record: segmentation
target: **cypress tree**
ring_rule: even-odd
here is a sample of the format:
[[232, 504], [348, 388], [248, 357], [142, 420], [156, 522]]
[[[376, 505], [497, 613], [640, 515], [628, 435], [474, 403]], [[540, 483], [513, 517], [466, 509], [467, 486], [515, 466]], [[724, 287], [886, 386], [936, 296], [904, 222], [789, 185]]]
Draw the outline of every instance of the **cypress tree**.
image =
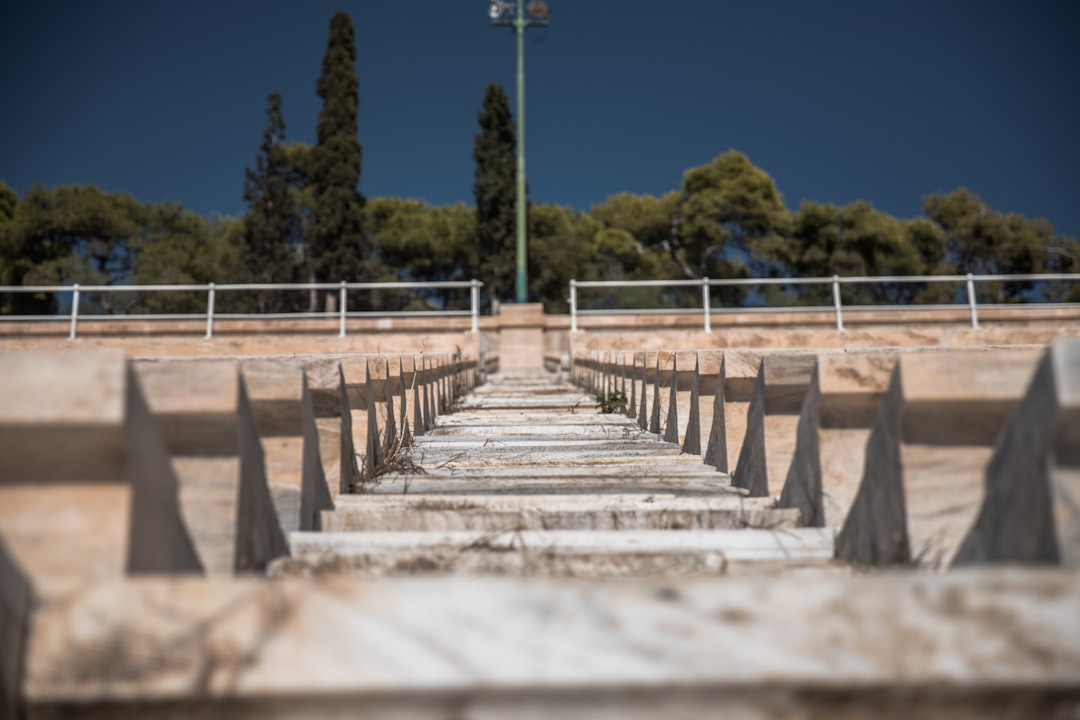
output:
[[515, 247], [515, 207], [516, 197], [515, 174], [515, 128], [506, 94], [501, 85], [491, 84], [486, 89], [478, 119], [481, 131], [474, 139], [475, 180], [473, 190], [476, 206], [476, 242], [481, 273], [492, 298], [502, 300], [514, 297], [516, 264]]
[[355, 69], [356, 54], [353, 25], [347, 12], [337, 12], [331, 20], [328, 43], [317, 85], [317, 94], [323, 101], [317, 124], [317, 142], [311, 157], [310, 178], [314, 193], [313, 234], [309, 251], [314, 276], [320, 282], [365, 280], [364, 271], [369, 252], [363, 230], [363, 199], [358, 190], [362, 152], [357, 133], [358, 81]]
[[[300, 227], [299, 220], [290, 192], [291, 166], [284, 148], [285, 124], [281, 110], [282, 96], [277, 92], [268, 94], [266, 112], [267, 120], [254, 169], [245, 168], [244, 200], [249, 206], [244, 222], [243, 243], [241, 268], [248, 281], [263, 283], [293, 282], [296, 278], [297, 265], [295, 259], [294, 246], [299, 240]], [[284, 293], [258, 292], [251, 296], [252, 302], [238, 304], [256, 309], [262, 312], [295, 309], [293, 300]]]

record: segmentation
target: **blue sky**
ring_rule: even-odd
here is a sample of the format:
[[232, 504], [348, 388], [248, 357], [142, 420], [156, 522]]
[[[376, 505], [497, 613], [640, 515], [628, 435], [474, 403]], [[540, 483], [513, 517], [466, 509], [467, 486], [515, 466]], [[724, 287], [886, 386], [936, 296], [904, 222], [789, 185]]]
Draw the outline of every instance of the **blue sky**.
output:
[[[792, 210], [804, 199], [838, 203], [862, 199], [903, 218], [919, 214], [922, 195], [967, 185], [995, 208], [1049, 219], [1061, 234], [1080, 234], [1080, 4], [1064, 1], [859, 0], [648, 3], [637, 1], [551, 0], [551, 28], [529, 31], [527, 46], [528, 173], [532, 199], [584, 209], [620, 191], [661, 193], [678, 187], [683, 171], [734, 147], [772, 175]], [[332, 3], [235, 0], [208, 2], [5, 0], [0, 35], [0, 178], [22, 193], [32, 184], [90, 183], [148, 201], [174, 200], [199, 213], [241, 214], [244, 169], [256, 157], [268, 92], [282, 92], [288, 139], [312, 142], [320, 102], [315, 93], [330, 17], [338, 8], [350, 12], [357, 30], [363, 191], [367, 196], [419, 197], [435, 204], [472, 200], [472, 143], [485, 84], [499, 81], [514, 98], [514, 40], [509, 29], [490, 27], [485, 0]]]

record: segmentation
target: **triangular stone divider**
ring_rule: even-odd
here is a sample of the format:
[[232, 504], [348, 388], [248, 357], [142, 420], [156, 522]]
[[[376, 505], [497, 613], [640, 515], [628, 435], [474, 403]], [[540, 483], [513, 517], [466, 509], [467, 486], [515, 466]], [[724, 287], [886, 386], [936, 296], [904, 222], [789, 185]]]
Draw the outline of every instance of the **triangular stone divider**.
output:
[[752, 497], [768, 496], [767, 479], [767, 462], [764, 431], [755, 432], [754, 428], [763, 428], [765, 411], [765, 363], [764, 359], [758, 372], [747, 413], [747, 430], [732, 477], [732, 486], [749, 490]]
[[677, 359], [677, 354], [672, 353], [672, 362], [671, 381], [669, 391], [669, 404], [663, 441], [677, 444], [679, 443], [678, 402], [677, 394], [678, 374]]
[[[385, 359], [386, 374], [384, 385], [385, 400], [387, 412], [385, 435], [385, 445], [384, 450], [389, 453], [397, 443], [398, 439], [397, 430], [397, 424], [394, 409], [394, 398], [393, 383], [390, 359]], [[400, 361], [398, 364], [398, 374], [400, 377]]]
[[405, 357], [400, 357], [400, 372], [399, 376], [400, 380], [399, 409], [399, 416], [401, 420], [401, 429], [402, 447], [408, 446], [411, 442], [409, 423], [407, 411], [407, 394], [405, 384], [405, 372], [404, 363]]
[[429, 357], [423, 357], [423, 363], [424, 369], [423, 373], [424, 401], [425, 405], [424, 410], [424, 420], [426, 428], [432, 429], [435, 419], [435, 414], [433, 409], [434, 399], [434, 389], [432, 386], [433, 373], [431, 360]]
[[367, 399], [367, 436], [365, 440], [366, 452], [364, 466], [364, 473], [366, 478], [373, 478], [376, 470], [382, 463], [381, 441], [379, 437], [376, 406], [373, 390], [371, 366], [372, 362], [379, 363], [380, 359], [376, 358], [368, 360], [365, 364], [365, 392]]
[[413, 399], [413, 414], [414, 422], [413, 433], [417, 436], [421, 436], [425, 434], [426, 430], [426, 426], [424, 418], [424, 405], [422, 401], [423, 390], [422, 369], [422, 357], [419, 361], [414, 355], [413, 362], [412, 395]]
[[625, 353], [618, 353], [618, 368], [620, 380], [620, 391], [623, 397], [626, 398], [626, 393], [627, 369]]
[[660, 434], [660, 377], [661, 373], [660, 354], [657, 353], [656, 375], [653, 390], [653, 402], [650, 415], [648, 431], [655, 434]]
[[647, 411], [647, 354], [642, 364], [641, 379], [641, 394], [639, 406], [638, 419], [637, 417], [639, 427], [643, 430], [647, 430], [648, 426]]
[[721, 472], [728, 473], [728, 464], [727, 439], [725, 416], [725, 382], [726, 378], [725, 357], [721, 356], [717, 382], [714, 396], [712, 418], [704, 460], [705, 464], [711, 465]]
[[985, 471], [985, 492], [978, 516], [954, 558], [953, 566], [986, 563], [1043, 564], [1080, 568], [1080, 470], [1080, 339], [1070, 338], [1055, 341], [1041, 359], [1023, 398], [1000, 435], [992, 457]]
[[701, 436], [700, 427], [699, 390], [700, 354], [695, 353], [695, 365], [692, 382], [688, 423], [682, 447], [683, 453], [701, 455]]

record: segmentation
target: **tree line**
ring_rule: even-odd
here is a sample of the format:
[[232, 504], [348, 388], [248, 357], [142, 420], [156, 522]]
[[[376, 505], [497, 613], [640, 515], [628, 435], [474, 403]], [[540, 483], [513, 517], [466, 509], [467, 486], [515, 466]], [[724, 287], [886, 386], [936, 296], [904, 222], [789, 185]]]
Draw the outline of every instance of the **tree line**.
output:
[[[241, 218], [199, 216], [174, 203], [142, 203], [128, 195], [85, 186], [31, 187], [22, 198], [0, 181], [0, 285], [82, 285], [322, 282], [484, 280], [486, 301], [512, 299], [515, 270], [515, 173], [514, 121], [502, 86], [487, 86], [482, 100], [474, 144], [474, 205], [431, 206], [420, 200], [380, 197], [367, 200], [359, 191], [362, 151], [357, 132], [358, 95], [353, 24], [346, 13], [333, 16], [316, 94], [322, 99], [315, 146], [287, 141], [282, 96], [273, 92], [267, 98], [265, 126], [254, 164], [245, 169], [242, 193], [248, 210]], [[561, 205], [528, 203], [528, 292], [550, 312], [565, 312], [568, 280], [776, 278], [779, 284], [714, 288], [714, 304], [829, 305], [830, 286], [799, 284], [799, 277], [1075, 273], [1080, 269], [1080, 242], [1056, 233], [1050, 223], [992, 209], [966, 188], [924, 197], [921, 217], [899, 220], [860, 200], [843, 206], [805, 201], [793, 212], [786, 207], [773, 179], [741, 153], [730, 151], [684, 173], [680, 187], [660, 196], [629, 193], [613, 195], [584, 213]], [[844, 286], [845, 304], [953, 303], [963, 295], [961, 286], [916, 281]], [[106, 293], [87, 299], [89, 312], [201, 312], [206, 308], [203, 293]], [[334, 310], [336, 292], [222, 294], [217, 305], [222, 312], [279, 312]], [[698, 289], [582, 290], [581, 305], [596, 308], [697, 306]], [[375, 295], [350, 294], [350, 310], [408, 310], [464, 306], [468, 292], [382, 292]], [[1012, 281], [980, 286], [980, 301], [1080, 300], [1079, 284]], [[56, 295], [14, 293], [0, 297], [0, 313], [49, 313], [58, 310]]]

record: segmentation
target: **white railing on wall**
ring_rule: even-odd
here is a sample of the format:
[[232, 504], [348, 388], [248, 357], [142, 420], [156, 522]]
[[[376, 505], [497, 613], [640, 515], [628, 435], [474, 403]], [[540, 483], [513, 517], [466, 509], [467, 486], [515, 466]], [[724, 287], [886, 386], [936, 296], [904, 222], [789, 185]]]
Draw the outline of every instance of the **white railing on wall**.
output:
[[[570, 281], [568, 298], [571, 318], [571, 332], [578, 332], [578, 316], [589, 315], [646, 313], [699, 312], [703, 315], [703, 328], [706, 333], [711, 333], [711, 315], [721, 313], [769, 312], [808, 312], [833, 311], [838, 332], [844, 332], [843, 313], [845, 308], [841, 298], [841, 285], [876, 284], [925, 283], [929, 284], [964, 283], [966, 291], [966, 303], [845, 306], [849, 310], [931, 310], [967, 308], [972, 328], [979, 329], [976, 284], [991, 282], [1019, 282], [1080, 281], [1080, 274], [1051, 274], [894, 276], [841, 276], [806, 278], [754, 278], [621, 281]], [[693, 309], [651, 308], [582, 310], [578, 308], [578, 290], [584, 288], [645, 288], [650, 287], [668, 288], [689, 287], [701, 287], [701, 306]], [[711, 305], [710, 288], [721, 287], [778, 285], [785, 286], [820, 285], [832, 285], [832, 306], [735, 307], [716, 308]], [[1042, 307], [1077, 307], [1080, 303], [1037, 303]], [[1000, 307], [1002, 306], [983, 303], [983, 307]]]
[[[205, 340], [213, 337], [215, 320], [288, 319], [322, 319], [337, 317], [339, 337], [346, 337], [346, 319], [360, 317], [442, 317], [469, 316], [471, 320], [471, 333], [478, 333], [481, 282], [475, 279], [468, 281], [355, 283], [292, 283], [270, 284], [247, 283], [231, 284], [117, 285], [7, 286], [0, 286], [0, 293], [67, 293], [71, 295], [71, 311], [58, 315], [0, 315], [0, 320], [70, 321], [69, 340], [76, 339], [79, 321], [165, 320], [206, 320]], [[206, 292], [206, 313], [131, 313], [80, 315], [80, 300], [82, 295], [93, 292], [110, 293], [151, 293]], [[267, 291], [293, 291], [332, 290], [338, 292], [338, 309], [332, 312], [249, 313], [215, 313], [217, 295], [221, 293]], [[470, 306], [468, 310], [442, 310], [351, 312], [347, 310], [348, 292], [353, 291], [460, 289], [470, 289]]]

